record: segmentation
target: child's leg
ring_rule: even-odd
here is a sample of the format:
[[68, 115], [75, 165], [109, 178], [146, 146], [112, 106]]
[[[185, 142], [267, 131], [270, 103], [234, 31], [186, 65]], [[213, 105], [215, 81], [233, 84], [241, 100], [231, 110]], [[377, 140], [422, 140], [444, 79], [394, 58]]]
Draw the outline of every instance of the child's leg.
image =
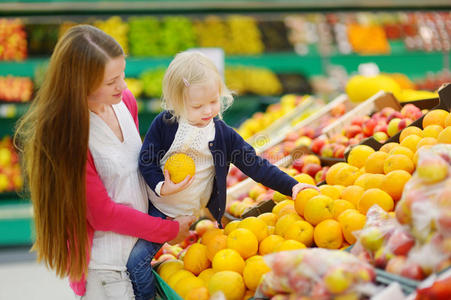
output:
[[[130, 278], [132, 282], [136, 300], [146, 299], [147, 300], [155, 297], [155, 277], [152, 272], [151, 263], [150, 265], [152, 259], [162, 246], [162, 244], [155, 243], [140, 239], [139, 239], [132, 250], [127, 263], [127, 269], [130, 275]], [[151, 202], [149, 204], [149, 215], [156, 217], [166, 218], [166, 216], [153, 206]]]
[[145, 240], [139, 239], [132, 250], [127, 263], [127, 269], [132, 282], [136, 300], [146, 299], [147, 300], [155, 297], [155, 277], [152, 272], [151, 263], [150, 265], [152, 259], [161, 247], [162, 244], [153, 243]]

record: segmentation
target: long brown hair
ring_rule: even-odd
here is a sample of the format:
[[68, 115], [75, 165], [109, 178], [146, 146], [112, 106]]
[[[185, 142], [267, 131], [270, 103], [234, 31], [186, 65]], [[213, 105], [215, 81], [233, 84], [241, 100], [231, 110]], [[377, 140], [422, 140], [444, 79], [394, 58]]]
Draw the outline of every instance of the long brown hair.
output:
[[70, 29], [59, 40], [51, 57], [45, 80], [27, 112], [18, 123], [15, 139], [21, 154], [25, 177], [33, 205], [36, 237], [32, 250], [37, 251], [38, 261], [43, 261], [61, 277], [67, 276], [75, 280], [79, 279], [87, 272], [89, 252], [89, 243], [87, 235], [86, 202], [86, 167], [88, 148], [89, 126], [89, 114], [87, 98], [103, 81], [105, 66], [110, 59], [124, 55], [122, 48], [111, 36], [90, 25], [78, 25]]

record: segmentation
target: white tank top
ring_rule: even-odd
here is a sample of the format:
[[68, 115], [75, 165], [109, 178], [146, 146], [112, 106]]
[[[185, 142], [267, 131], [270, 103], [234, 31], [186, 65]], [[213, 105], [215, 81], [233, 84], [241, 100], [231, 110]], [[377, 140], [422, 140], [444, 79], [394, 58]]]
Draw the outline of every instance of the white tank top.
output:
[[[148, 200], [146, 185], [138, 169], [138, 160], [142, 142], [131, 114], [122, 100], [119, 104], [112, 105], [123, 134], [124, 141], [122, 143], [106, 123], [94, 113], [90, 112], [89, 148], [94, 160], [95, 166], [109, 196], [114, 202], [129, 206], [147, 214]], [[93, 269], [126, 270], [126, 264], [130, 253], [138, 238], [107, 231], [95, 231], [89, 268]]]

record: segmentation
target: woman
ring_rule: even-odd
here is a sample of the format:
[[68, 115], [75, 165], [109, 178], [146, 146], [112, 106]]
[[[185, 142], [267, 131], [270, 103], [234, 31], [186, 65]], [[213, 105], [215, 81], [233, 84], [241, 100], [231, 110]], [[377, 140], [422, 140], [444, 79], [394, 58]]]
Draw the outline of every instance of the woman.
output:
[[138, 238], [160, 243], [175, 239], [180, 240], [187, 235], [192, 218], [184, 217], [168, 220], [147, 215], [148, 201], [146, 186], [138, 171], [138, 157], [141, 146], [138, 126], [136, 101], [124, 82], [125, 57], [122, 48], [113, 38], [93, 26], [81, 25], [71, 28], [58, 42], [51, 58], [45, 80], [26, 115], [19, 122], [16, 134], [22, 154], [25, 175], [34, 209], [36, 239], [33, 249], [37, 251], [38, 261], [43, 261], [61, 277], [67, 275], [76, 294], [88, 299], [134, 299], [133, 290], [126, 267], [128, 256]]

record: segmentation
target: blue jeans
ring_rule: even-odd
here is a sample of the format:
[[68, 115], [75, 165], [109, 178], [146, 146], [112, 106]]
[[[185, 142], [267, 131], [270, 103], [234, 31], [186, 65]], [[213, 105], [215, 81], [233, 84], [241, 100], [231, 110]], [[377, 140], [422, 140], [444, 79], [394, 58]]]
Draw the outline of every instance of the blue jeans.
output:
[[[155, 281], [155, 277], [152, 272], [151, 261], [152, 259], [162, 246], [164, 244], [155, 243], [140, 239], [136, 243], [130, 254], [126, 267], [130, 275], [136, 300], [147, 300], [155, 297], [156, 290]], [[166, 215], [161, 212], [149, 201], [149, 209], [148, 214], [155, 217], [166, 219]]]

